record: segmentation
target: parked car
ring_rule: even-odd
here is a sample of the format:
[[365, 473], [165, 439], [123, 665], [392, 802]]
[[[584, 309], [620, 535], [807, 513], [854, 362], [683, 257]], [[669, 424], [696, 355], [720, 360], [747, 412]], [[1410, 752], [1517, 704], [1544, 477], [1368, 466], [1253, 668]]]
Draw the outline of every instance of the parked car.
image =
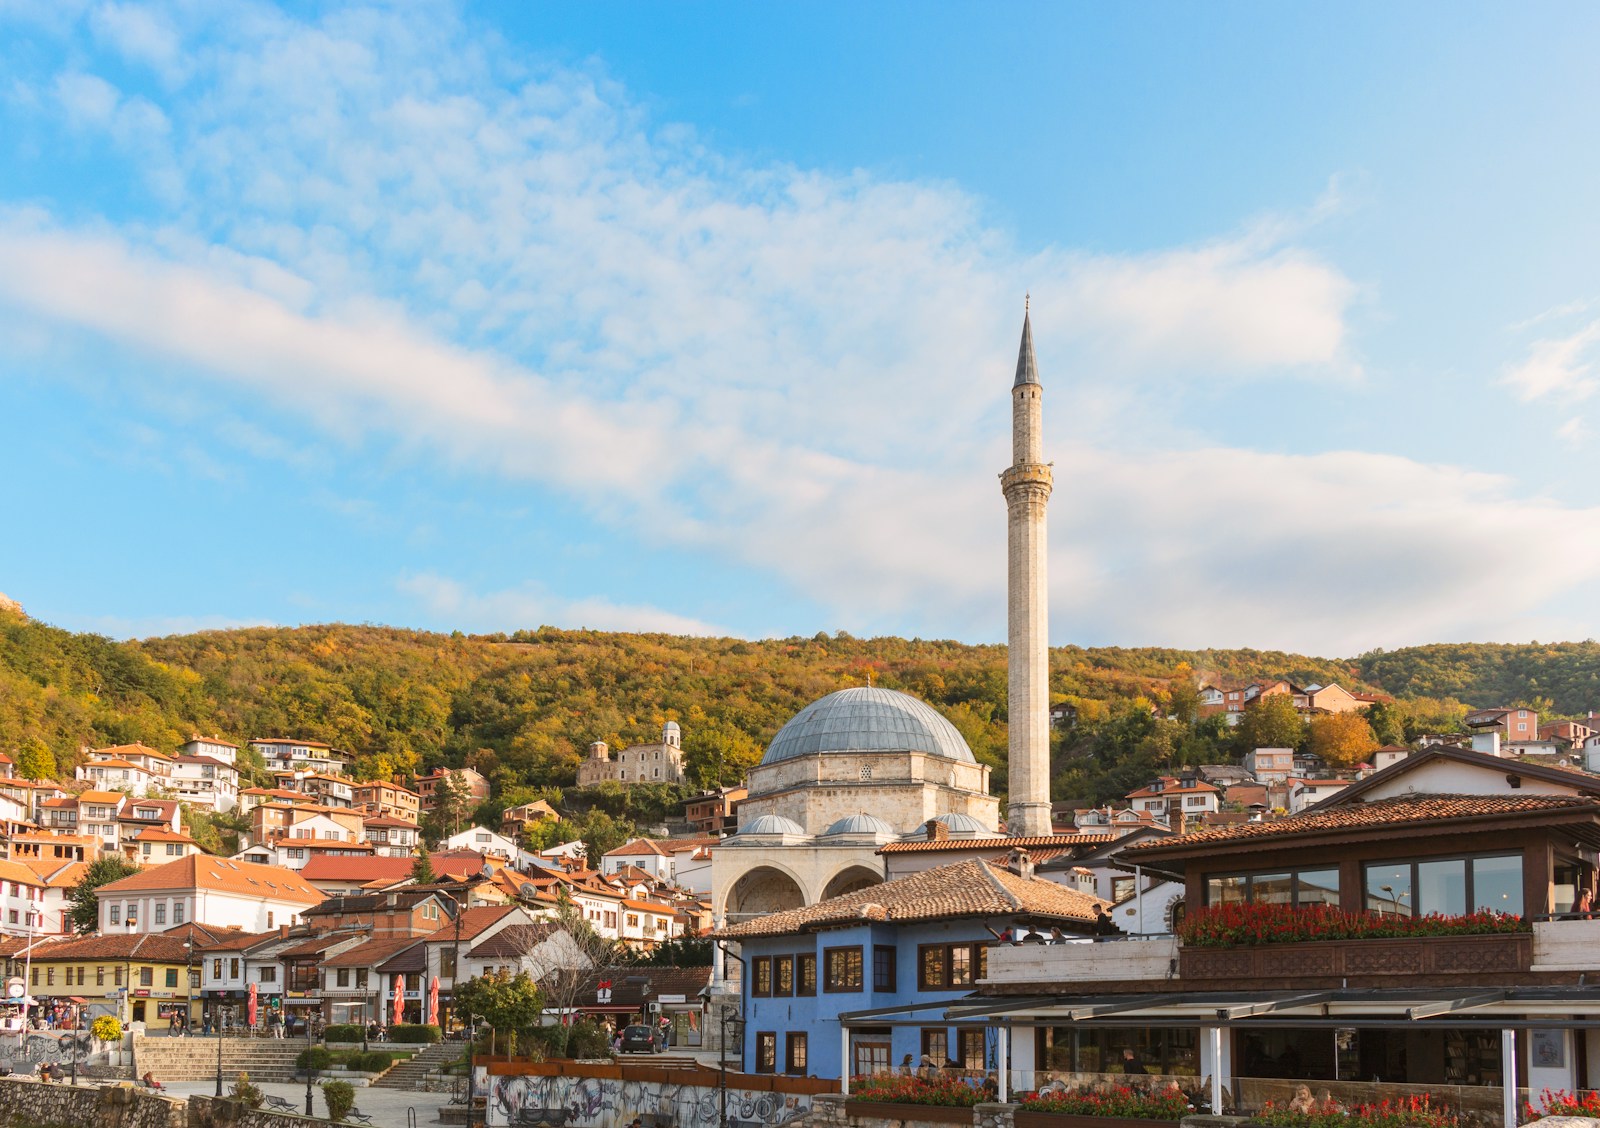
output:
[[657, 1053], [665, 1050], [664, 1039], [659, 1038], [655, 1030], [647, 1025], [629, 1025], [622, 1031], [620, 1048], [622, 1053]]

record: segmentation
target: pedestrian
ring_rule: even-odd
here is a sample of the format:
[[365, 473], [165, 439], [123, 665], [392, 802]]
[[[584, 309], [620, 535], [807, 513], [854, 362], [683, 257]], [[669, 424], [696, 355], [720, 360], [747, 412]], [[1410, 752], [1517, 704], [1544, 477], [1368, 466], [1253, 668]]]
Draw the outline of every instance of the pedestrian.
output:
[[1123, 1068], [1122, 1072], [1126, 1075], [1143, 1075], [1147, 1072], [1144, 1065], [1135, 1050], [1131, 1047], [1125, 1047], [1122, 1053], [1122, 1062]]

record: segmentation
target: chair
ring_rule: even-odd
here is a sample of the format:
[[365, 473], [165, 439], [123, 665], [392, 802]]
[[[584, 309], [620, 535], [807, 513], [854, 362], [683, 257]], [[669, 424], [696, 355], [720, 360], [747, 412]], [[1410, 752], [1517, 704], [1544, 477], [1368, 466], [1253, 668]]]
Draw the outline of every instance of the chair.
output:
[[346, 1114], [346, 1119], [369, 1125], [373, 1123], [371, 1116], [362, 1112], [358, 1107], [352, 1106]]
[[296, 1106], [282, 1097], [269, 1094], [264, 1096], [264, 1104], [270, 1109], [275, 1111], [292, 1112], [298, 1111]]

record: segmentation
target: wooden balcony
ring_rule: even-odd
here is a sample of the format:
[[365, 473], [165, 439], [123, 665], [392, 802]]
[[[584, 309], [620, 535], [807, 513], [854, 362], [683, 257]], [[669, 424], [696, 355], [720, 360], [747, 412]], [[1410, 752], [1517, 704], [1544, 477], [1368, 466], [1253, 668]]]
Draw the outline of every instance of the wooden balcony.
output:
[[1283, 981], [1300, 986], [1315, 985], [1318, 980], [1394, 980], [1394, 986], [1436, 978], [1458, 982], [1471, 982], [1473, 977], [1527, 974], [1533, 967], [1533, 934], [1501, 934], [1285, 943], [1233, 948], [1180, 948], [1179, 975], [1185, 981], [1237, 981], [1272, 987]]

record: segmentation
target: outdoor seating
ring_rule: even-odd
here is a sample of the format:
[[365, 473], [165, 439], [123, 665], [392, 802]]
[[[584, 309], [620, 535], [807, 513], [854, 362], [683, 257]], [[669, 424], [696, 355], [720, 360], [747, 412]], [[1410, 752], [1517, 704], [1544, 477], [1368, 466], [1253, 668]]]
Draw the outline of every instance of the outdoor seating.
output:
[[297, 1110], [295, 1105], [281, 1097], [266, 1094], [263, 1102], [267, 1108], [276, 1111], [289, 1112], [293, 1113]]
[[362, 1112], [358, 1107], [352, 1106], [346, 1114], [346, 1119], [364, 1124], [373, 1124], [371, 1116]]

